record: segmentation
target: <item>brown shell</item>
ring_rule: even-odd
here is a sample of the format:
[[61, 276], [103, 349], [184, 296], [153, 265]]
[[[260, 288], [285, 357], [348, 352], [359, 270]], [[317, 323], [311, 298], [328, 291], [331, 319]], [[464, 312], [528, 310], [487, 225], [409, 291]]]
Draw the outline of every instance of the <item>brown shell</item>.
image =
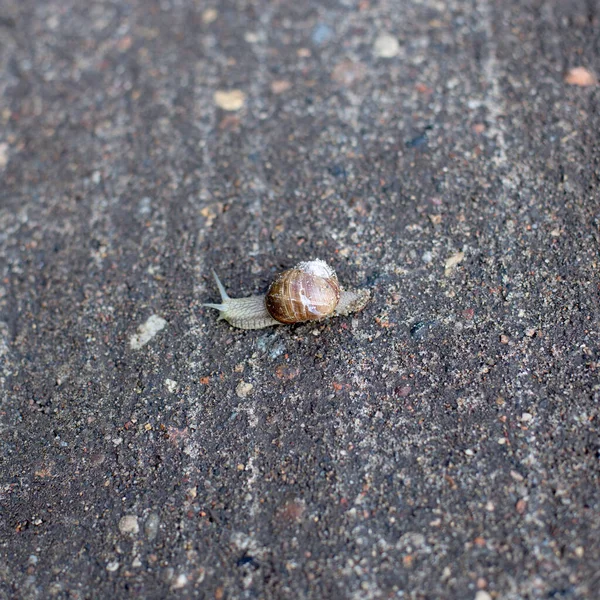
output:
[[332, 269], [328, 277], [323, 277], [301, 270], [302, 264], [296, 267], [285, 271], [278, 276], [270, 286], [265, 299], [267, 310], [273, 318], [282, 323], [292, 323], [322, 319], [332, 314], [337, 306], [340, 296], [339, 284], [336, 276]]

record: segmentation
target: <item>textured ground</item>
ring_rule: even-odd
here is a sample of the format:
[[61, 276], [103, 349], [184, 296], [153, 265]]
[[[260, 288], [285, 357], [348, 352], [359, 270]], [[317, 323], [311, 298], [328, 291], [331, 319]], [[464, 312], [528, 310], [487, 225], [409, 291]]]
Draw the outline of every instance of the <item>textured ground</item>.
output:
[[[595, 0], [330, 0], [326, 2], [147, 0], [0, 0], [0, 598], [415, 599], [565, 599], [594, 597], [600, 585], [600, 345], [599, 334], [600, 88], [592, 79], [600, 70], [600, 8]], [[345, 285], [373, 288], [374, 300], [361, 315], [318, 323], [245, 332], [231, 329], [201, 304], [219, 298], [209, 271], [216, 268], [234, 296], [263, 292], [275, 271], [315, 255], [331, 262]]]

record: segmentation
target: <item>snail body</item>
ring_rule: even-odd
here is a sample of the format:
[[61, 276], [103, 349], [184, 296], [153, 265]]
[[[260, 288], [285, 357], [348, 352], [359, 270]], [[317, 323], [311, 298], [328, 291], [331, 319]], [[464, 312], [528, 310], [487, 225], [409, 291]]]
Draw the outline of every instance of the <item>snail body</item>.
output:
[[237, 299], [229, 297], [223, 285], [214, 271], [213, 272], [221, 297], [221, 304], [203, 304], [220, 311], [219, 319], [228, 321], [232, 326], [244, 329], [258, 329], [274, 325], [296, 323], [323, 319], [332, 316], [346, 315], [363, 309], [370, 297], [369, 290], [342, 290], [334, 270], [324, 261], [316, 259], [301, 263], [281, 273], [274, 279], [265, 295]]

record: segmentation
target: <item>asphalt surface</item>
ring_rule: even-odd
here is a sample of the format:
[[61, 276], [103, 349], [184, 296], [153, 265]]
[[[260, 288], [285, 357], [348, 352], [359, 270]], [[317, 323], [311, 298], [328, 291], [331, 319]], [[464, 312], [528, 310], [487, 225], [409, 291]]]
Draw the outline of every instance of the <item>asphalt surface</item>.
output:
[[[0, 599], [186, 598], [227, 599], [567, 599], [600, 597], [599, 279], [600, 153], [600, 6], [596, 1], [462, 0], [343, 0], [323, 2], [140, 0], [0, 0]], [[363, 313], [316, 323], [249, 331], [233, 330], [201, 303], [219, 300], [210, 270], [215, 268], [234, 297], [263, 293], [276, 272], [313, 256], [329, 261], [346, 287], [370, 287], [374, 297]]]

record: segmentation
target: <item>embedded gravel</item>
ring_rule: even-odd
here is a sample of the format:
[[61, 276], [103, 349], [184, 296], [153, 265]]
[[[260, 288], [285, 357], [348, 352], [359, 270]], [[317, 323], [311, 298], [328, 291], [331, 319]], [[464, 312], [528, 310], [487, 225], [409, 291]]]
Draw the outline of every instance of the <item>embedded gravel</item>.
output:
[[[277, 2], [262, 0], [0, 0], [0, 598], [413, 599], [497, 600], [594, 598], [600, 587], [599, 279], [600, 249], [600, 8], [591, 0], [448, 0]], [[233, 330], [201, 303], [219, 300], [210, 269], [215, 269], [234, 297], [264, 292], [275, 272], [314, 256], [331, 262], [344, 286], [371, 288], [374, 297], [363, 313], [327, 321], [252, 331]]]

